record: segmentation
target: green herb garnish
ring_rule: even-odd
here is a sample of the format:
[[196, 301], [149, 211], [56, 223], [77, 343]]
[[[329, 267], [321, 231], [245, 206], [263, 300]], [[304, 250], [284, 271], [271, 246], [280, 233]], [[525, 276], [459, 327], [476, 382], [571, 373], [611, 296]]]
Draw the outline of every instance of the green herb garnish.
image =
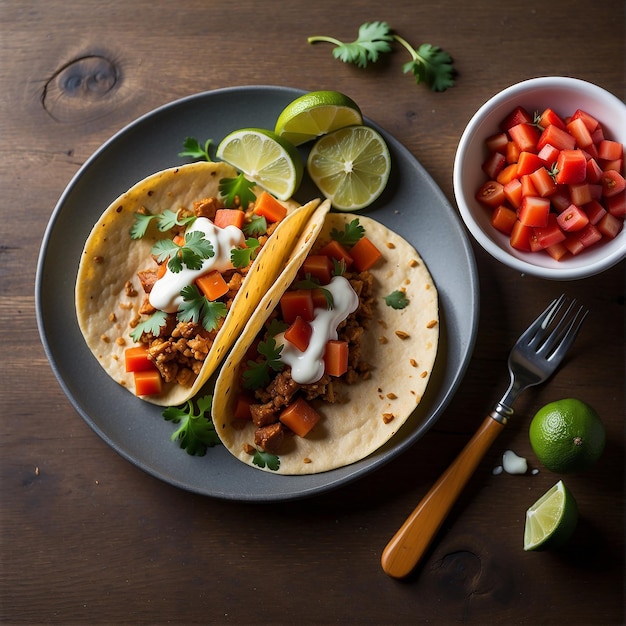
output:
[[219, 191], [223, 198], [226, 207], [232, 207], [235, 203], [235, 199], [239, 197], [239, 205], [245, 210], [250, 203], [256, 201], [256, 196], [252, 190], [255, 185], [255, 183], [246, 179], [242, 172], [235, 178], [224, 178], [219, 181]]
[[140, 239], [146, 234], [149, 224], [154, 220], [156, 220], [158, 230], [164, 232], [176, 226], [185, 226], [191, 224], [196, 218], [196, 216], [179, 217], [178, 213], [168, 209], [157, 215], [152, 215], [139, 213], [135, 213], [135, 221], [130, 231], [130, 235], [132, 239]]
[[252, 462], [256, 465], [261, 468], [265, 468], [267, 465], [267, 468], [273, 471], [277, 471], [280, 466], [280, 460], [278, 456], [269, 453], [258, 449], [256, 449], [253, 458]]
[[180, 425], [171, 436], [172, 441], [178, 439], [180, 447], [192, 455], [204, 456], [208, 447], [212, 447], [220, 443], [220, 441], [210, 416], [212, 401], [212, 396], [208, 395], [197, 399], [198, 412], [196, 414], [193, 401], [189, 400], [186, 404], [179, 407], [169, 407], [164, 410], [162, 415], [166, 420]]
[[211, 162], [212, 160], [210, 157], [208, 150], [212, 140], [208, 138], [203, 147], [198, 140], [192, 137], [187, 137], [184, 142], [183, 146], [184, 150], [178, 153], [179, 157], [192, 157], [190, 158], [205, 160]]
[[256, 257], [260, 247], [260, 242], [254, 238], [249, 238], [245, 240], [246, 247], [238, 248], [233, 248], [231, 251], [231, 262], [235, 268], [246, 268]]
[[409, 303], [409, 299], [407, 297], [405, 291], [397, 290], [384, 297], [385, 303], [389, 306], [395, 309], [402, 309], [406, 307]]
[[449, 54], [437, 47], [427, 43], [421, 45], [416, 49], [406, 40], [393, 32], [387, 23], [378, 21], [362, 24], [359, 28], [358, 37], [355, 41], [348, 43], [343, 42], [335, 38], [326, 36], [314, 36], [307, 39], [308, 43], [327, 42], [335, 45], [333, 52], [334, 57], [346, 63], [352, 63], [363, 68], [369, 63], [373, 63], [378, 60], [380, 55], [391, 51], [393, 42], [398, 43], [408, 51], [411, 56], [411, 60], [403, 65], [404, 73], [412, 73], [417, 84], [423, 82], [436, 92], [443, 91], [454, 85], [455, 71], [452, 60]]
[[201, 231], [193, 231], [185, 233], [184, 244], [180, 245], [175, 242], [171, 239], [163, 239], [156, 242], [152, 248], [151, 252], [156, 256], [159, 263], [167, 261], [167, 266], [172, 272], [177, 273], [182, 270], [183, 265], [192, 270], [196, 270], [201, 269], [204, 260], [212, 258], [215, 254], [212, 243], [206, 239]]
[[259, 362], [248, 360], [247, 367], [243, 374], [243, 383], [245, 388], [250, 389], [256, 389], [264, 387], [270, 382], [270, 369], [277, 372], [281, 371], [284, 367], [284, 363], [280, 362], [280, 355], [282, 351], [282, 345], [278, 346], [274, 337], [270, 336], [266, 341], [261, 341], [258, 346], [257, 352], [266, 359]]
[[350, 246], [355, 244], [365, 235], [365, 231], [364, 227], [360, 225], [359, 219], [355, 217], [350, 223], [346, 224], [343, 231], [338, 230], [335, 228], [331, 229], [330, 235], [332, 239], [343, 245]]
[[244, 224], [243, 229], [244, 234], [251, 236], [258, 236], [263, 234], [267, 232], [267, 221], [264, 216], [256, 215], [252, 215], [250, 222]]
[[347, 270], [347, 266], [344, 258], [338, 260], [334, 258], [332, 259], [333, 267], [332, 272], [333, 276], [343, 276]]
[[183, 299], [178, 309], [177, 319], [182, 322], [199, 323], [209, 332], [217, 328], [220, 319], [224, 318], [227, 314], [228, 310], [225, 303], [218, 301], [210, 301], [203, 295], [194, 283], [183, 288], [180, 293]]
[[159, 333], [162, 326], [164, 326], [167, 320], [167, 314], [163, 311], [158, 310], [144, 321], [137, 324], [134, 329], [130, 332], [130, 336], [135, 342], [139, 342], [143, 333], [148, 333], [157, 336]]

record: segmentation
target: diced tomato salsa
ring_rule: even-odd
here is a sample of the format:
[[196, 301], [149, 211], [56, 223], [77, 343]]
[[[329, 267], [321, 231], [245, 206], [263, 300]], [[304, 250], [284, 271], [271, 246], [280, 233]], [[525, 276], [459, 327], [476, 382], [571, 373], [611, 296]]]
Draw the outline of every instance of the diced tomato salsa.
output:
[[499, 131], [485, 140], [487, 155], [481, 166], [488, 179], [476, 190], [476, 199], [491, 212], [491, 225], [508, 236], [511, 247], [524, 252], [545, 252], [559, 261], [577, 254], [597, 243], [615, 238], [622, 229], [626, 211], [626, 181], [624, 177], [624, 145], [606, 137], [601, 122], [580, 108], [569, 117], [564, 118], [550, 108], [532, 115], [522, 107], [516, 107], [501, 122]]

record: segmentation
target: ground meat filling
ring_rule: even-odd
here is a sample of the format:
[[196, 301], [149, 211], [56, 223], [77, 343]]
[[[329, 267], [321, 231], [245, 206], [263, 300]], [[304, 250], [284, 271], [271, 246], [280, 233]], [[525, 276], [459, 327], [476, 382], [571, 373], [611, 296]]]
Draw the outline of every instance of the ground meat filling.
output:
[[[191, 387], [199, 373], [205, 360], [224, 321], [222, 317], [215, 329], [208, 331], [200, 324], [178, 321], [173, 314], [167, 316], [167, 323], [161, 327], [158, 336], [144, 331], [139, 342], [147, 345], [150, 360], [155, 364], [165, 383], [174, 383], [187, 387]], [[144, 293], [144, 298], [139, 311], [140, 317], [136, 322], [142, 321], [141, 316], [150, 316], [156, 311], [149, 302], [149, 295], [158, 277], [158, 263], [136, 273]], [[250, 269], [250, 265], [244, 268], [237, 268], [223, 272], [223, 277], [230, 289], [221, 299], [229, 310]], [[193, 216], [214, 219], [218, 209], [223, 208], [222, 202], [217, 198], [212, 197], [195, 202], [192, 211], [181, 209], [180, 217]], [[268, 224], [266, 234], [257, 237], [260, 250], [279, 223]], [[252, 220], [254, 206], [250, 205], [245, 212], [244, 224]], [[185, 226], [172, 228], [171, 235], [183, 234]]]
[[254, 392], [255, 403], [249, 406], [255, 428], [255, 445], [272, 454], [278, 453], [286, 435], [292, 434], [290, 430], [278, 420], [282, 409], [292, 403], [299, 394], [308, 401], [316, 400], [327, 403], [342, 403], [341, 384], [354, 384], [371, 376], [372, 366], [363, 359], [361, 344], [363, 335], [374, 315], [373, 276], [368, 272], [355, 273], [345, 272], [344, 276], [350, 281], [352, 287], [359, 298], [359, 308], [338, 326], [338, 339], [348, 342], [349, 348], [348, 370], [343, 376], [336, 378], [325, 374], [320, 380], [311, 384], [299, 384], [292, 379], [289, 365], [276, 374], [267, 386]]

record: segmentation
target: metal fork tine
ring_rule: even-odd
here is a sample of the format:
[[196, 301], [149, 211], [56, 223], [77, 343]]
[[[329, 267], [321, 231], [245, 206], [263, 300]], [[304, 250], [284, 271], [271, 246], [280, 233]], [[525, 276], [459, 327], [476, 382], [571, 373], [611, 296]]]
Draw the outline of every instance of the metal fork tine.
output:
[[[570, 303], [554, 327], [545, 338], [542, 338], [540, 346], [536, 349], [536, 353], [545, 355], [549, 354], [558, 344], [568, 331], [568, 327], [565, 323], [572, 309], [576, 303], [575, 299], [570, 302]], [[546, 331], [549, 327], [549, 324], [546, 324]]]
[[527, 343], [531, 343], [541, 338], [544, 334], [543, 332], [539, 336], [539, 332], [545, 329], [561, 307], [565, 297], [563, 293], [559, 298], [554, 300], [538, 317], [519, 338], [517, 344]]
[[568, 326], [564, 335], [554, 351], [550, 356], [549, 359], [559, 361], [569, 349], [574, 341], [589, 311], [582, 306], [578, 310]]

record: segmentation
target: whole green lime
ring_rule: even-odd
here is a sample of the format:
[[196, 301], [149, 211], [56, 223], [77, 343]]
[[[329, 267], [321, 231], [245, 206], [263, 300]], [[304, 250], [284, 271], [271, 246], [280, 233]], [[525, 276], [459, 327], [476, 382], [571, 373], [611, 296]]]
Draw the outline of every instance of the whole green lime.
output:
[[547, 469], [559, 473], [569, 473], [583, 471], [592, 466], [601, 456], [605, 447], [606, 435], [605, 427], [597, 413], [591, 406], [580, 400], [570, 398], [551, 402], [540, 409], [531, 421], [529, 432], [530, 443], [538, 459]]

